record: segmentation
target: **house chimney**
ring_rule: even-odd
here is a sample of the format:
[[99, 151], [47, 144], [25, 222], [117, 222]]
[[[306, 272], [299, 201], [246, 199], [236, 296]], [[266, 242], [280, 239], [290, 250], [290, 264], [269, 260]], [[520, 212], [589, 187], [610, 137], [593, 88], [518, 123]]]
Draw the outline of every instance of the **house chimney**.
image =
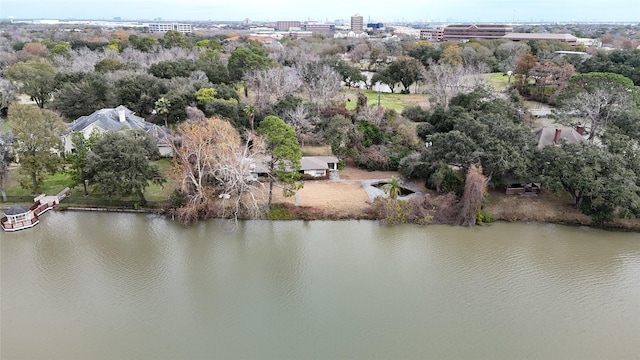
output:
[[553, 143], [557, 145], [560, 139], [562, 130], [560, 129], [555, 129], [555, 134], [554, 138]]
[[119, 108], [118, 111], [119, 121], [122, 123], [126, 121], [125, 111], [124, 108]]
[[574, 129], [581, 135], [584, 135], [585, 129], [585, 127], [583, 126], [578, 126]]

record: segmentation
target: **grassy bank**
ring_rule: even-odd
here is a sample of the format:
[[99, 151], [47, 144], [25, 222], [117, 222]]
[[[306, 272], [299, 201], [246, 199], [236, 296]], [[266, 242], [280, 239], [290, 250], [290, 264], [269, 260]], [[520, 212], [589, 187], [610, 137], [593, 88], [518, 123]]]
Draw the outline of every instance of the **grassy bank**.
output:
[[[110, 197], [95, 191], [89, 186], [89, 196], [84, 197], [84, 191], [81, 185], [73, 187], [73, 183], [68, 173], [61, 172], [49, 176], [43, 181], [42, 192], [48, 195], [54, 195], [67, 187], [71, 188], [63, 204], [65, 206], [92, 206], [115, 207], [133, 207], [140, 201], [136, 196], [116, 197]], [[170, 170], [170, 160], [166, 159], [162, 159], [154, 162], [160, 169], [162, 174], [169, 180], [163, 185], [150, 184], [145, 191], [145, 197], [151, 207], [158, 207], [165, 203], [175, 189], [175, 184], [168, 178]], [[10, 201], [20, 197], [23, 201], [30, 202], [33, 195], [30, 191], [25, 189], [20, 186], [18, 178], [19, 176], [17, 167], [12, 167], [7, 178], [4, 189]]]
[[[280, 192], [274, 192], [274, 201], [276, 205], [266, 218], [277, 220], [291, 219], [308, 220], [374, 219], [372, 213], [367, 211], [371, 205], [368, 197], [361, 183], [362, 179], [386, 179], [398, 174], [394, 172], [369, 172], [356, 168], [351, 164], [340, 172], [341, 181], [336, 182], [324, 181], [308, 181], [303, 188], [298, 191], [301, 199], [301, 206], [293, 206], [294, 198], [283, 198]], [[507, 195], [499, 191], [491, 191], [484, 209], [498, 220], [513, 222], [530, 222], [551, 223], [581, 226], [591, 226], [591, 218], [576, 210], [569, 195], [555, 195], [544, 191], [539, 196], [527, 196]], [[134, 197], [109, 197], [90, 190], [90, 195], [85, 198], [81, 185], [71, 189], [68, 198], [63, 201], [60, 208], [79, 207], [89, 207], [130, 209], [139, 208], [138, 199]], [[169, 182], [162, 186], [150, 185], [144, 193], [149, 203], [148, 209], [162, 208], [175, 189], [175, 183]], [[18, 169], [12, 168], [5, 190], [8, 196], [15, 198], [22, 196], [25, 203], [31, 203], [33, 196], [18, 186], [16, 175]], [[60, 173], [50, 177], [45, 182], [44, 189], [47, 194], [55, 194], [72, 183], [67, 174]], [[633, 231], [640, 231], [640, 219], [618, 219], [613, 223], [607, 224], [605, 228]], [[325, 146], [308, 146], [304, 148], [305, 155], [326, 155], [329, 148]], [[170, 170], [170, 160], [160, 160], [157, 164], [166, 176]], [[10, 202], [2, 205], [10, 205], [16, 202], [9, 198]]]

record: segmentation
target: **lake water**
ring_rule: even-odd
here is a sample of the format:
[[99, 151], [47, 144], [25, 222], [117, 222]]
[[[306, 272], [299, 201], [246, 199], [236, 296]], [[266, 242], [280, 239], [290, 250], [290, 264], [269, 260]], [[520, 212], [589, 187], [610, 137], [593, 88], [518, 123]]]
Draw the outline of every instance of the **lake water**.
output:
[[214, 220], [187, 227], [152, 215], [66, 212], [50, 212], [31, 230], [0, 234], [0, 359], [212, 359], [505, 359], [526, 358], [549, 359], [628, 359], [640, 357], [640, 235], [545, 224], [500, 223], [472, 229], [444, 226], [405, 226], [387, 227], [371, 221], [241, 222], [235, 228], [225, 221]]

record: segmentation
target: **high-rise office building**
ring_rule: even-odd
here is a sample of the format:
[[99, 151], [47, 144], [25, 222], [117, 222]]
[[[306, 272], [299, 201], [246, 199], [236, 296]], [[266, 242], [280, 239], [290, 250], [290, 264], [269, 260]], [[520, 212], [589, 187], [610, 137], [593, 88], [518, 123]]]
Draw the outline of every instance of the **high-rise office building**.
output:
[[351, 31], [356, 32], [362, 32], [364, 29], [363, 24], [364, 26], [363, 16], [359, 15], [360, 14], [356, 14], [352, 16], [351, 17]]

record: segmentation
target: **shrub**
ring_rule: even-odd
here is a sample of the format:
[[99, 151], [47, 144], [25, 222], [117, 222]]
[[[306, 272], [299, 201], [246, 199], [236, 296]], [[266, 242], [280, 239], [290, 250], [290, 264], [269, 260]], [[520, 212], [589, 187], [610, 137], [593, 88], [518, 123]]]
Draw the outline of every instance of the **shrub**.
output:
[[295, 215], [291, 213], [288, 208], [285, 204], [274, 204], [270, 209], [268, 215], [269, 220], [290, 220], [295, 219]]
[[413, 197], [407, 201], [388, 198], [376, 198], [372, 205], [368, 211], [371, 218], [377, 219], [383, 221], [388, 225], [407, 223], [420, 224], [453, 224], [458, 216], [460, 206], [455, 195], [451, 193], [439, 196], [433, 196], [427, 195], [420, 197]]
[[218, 116], [231, 121], [232, 122], [237, 122], [239, 118], [238, 104], [233, 102], [217, 99], [212, 102], [208, 102], [205, 106], [204, 112], [207, 117]]
[[405, 107], [401, 114], [404, 117], [415, 122], [427, 122], [429, 117], [429, 112], [423, 109], [418, 105], [413, 106], [409, 106]]
[[364, 147], [369, 147], [373, 145], [379, 145], [384, 143], [387, 139], [387, 134], [379, 127], [372, 122], [368, 120], [361, 120], [360, 124], [356, 127], [362, 134], [362, 138], [361, 142]]
[[429, 178], [428, 185], [440, 193], [447, 193], [452, 192], [459, 196], [461, 196], [464, 190], [465, 176], [462, 169], [454, 169], [446, 164], [441, 164]]
[[485, 223], [489, 223], [494, 222], [496, 221], [496, 217], [485, 210], [481, 210], [477, 213], [476, 220], [476, 225], [482, 225]]

